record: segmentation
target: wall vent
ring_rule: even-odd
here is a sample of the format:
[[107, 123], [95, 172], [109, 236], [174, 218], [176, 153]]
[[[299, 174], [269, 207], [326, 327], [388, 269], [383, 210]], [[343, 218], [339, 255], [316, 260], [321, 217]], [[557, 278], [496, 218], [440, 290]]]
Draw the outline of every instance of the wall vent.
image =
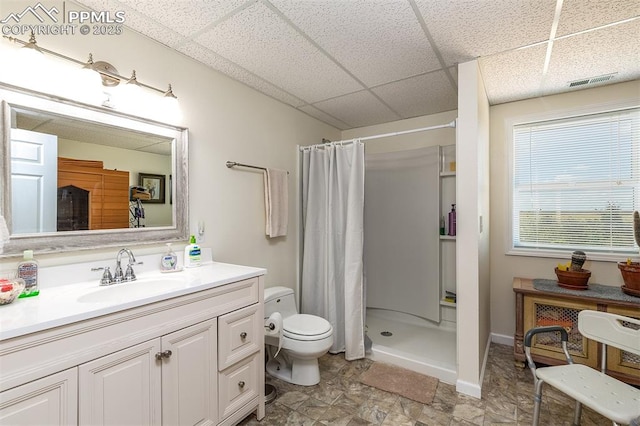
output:
[[617, 73], [608, 74], [589, 78], [584, 79], [576, 80], [569, 82], [569, 87], [573, 87], [585, 85], [589, 84], [593, 84], [605, 82], [610, 80], [614, 78]]

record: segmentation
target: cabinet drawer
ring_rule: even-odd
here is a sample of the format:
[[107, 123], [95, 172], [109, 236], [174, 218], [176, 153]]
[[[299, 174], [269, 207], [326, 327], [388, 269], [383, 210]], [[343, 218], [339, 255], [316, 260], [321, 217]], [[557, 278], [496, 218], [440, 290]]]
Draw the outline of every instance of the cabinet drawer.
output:
[[259, 395], [259, 385], [260, 369], [264, 368], [260, 358], [260, 353], [257, 353], [219, 373], [219, 411], [221, 420], [232, 414]]
[[219, 317], [218, 342], [218, 367], [220, 371], [225, 369], [244, 358], [260, 350], [263, 340], [263, 321], [259, 304], [255, 304], [245, 308], [241, 309]]

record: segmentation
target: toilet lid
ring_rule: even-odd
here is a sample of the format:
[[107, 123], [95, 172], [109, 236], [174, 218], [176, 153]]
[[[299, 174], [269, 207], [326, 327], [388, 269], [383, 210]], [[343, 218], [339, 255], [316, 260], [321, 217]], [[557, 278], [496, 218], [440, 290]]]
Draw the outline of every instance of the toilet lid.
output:
[[313, 339], [323, 338], [325, 336], [321, 336], [333, 331], [331, 325], [327, 320], [317, 316], [304, 314], [296, 314], [283, 319], [283, 334], [288, 337], [300, 340], [306, 340], [310, 337]]

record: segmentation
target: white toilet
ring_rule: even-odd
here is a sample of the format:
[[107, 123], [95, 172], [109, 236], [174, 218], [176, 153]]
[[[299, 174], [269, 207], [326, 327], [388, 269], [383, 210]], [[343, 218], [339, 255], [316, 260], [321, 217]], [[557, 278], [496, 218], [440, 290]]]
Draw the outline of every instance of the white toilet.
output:
[[283, 318], [281, 350], [275, 357], [280, 340], [277, 336], [265, 335], [265, 341], [267, 348], [268, 359], [266, 370], [272, 376], [293, 384], [307, 386], [316, 385], [320, 380], [318, 358], [327, 353], [333, 342], [333, 330], [331, 324], [326, 320], [320, 317], [306, 314], [298, 314], [295, 302], [293, 290], [286, 287], [273, 287], [265, 289], [264, 297], [265, 301], [265, 319], [275, 312], [279, 312]]

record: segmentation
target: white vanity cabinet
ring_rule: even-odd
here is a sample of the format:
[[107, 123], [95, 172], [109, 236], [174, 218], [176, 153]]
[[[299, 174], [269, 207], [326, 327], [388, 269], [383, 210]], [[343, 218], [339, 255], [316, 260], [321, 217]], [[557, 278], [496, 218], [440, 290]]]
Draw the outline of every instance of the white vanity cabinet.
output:
[[79, 417], [81, 425], [121, 425], [125, 424], [146, 425], [217, 425], [216, 352], [216, 320], [212, 319], [170, 334], [89, 362], [79, 366]]
[[0, 424], [37, 425], [59, 424], [74, 425], [235, 425], [254, 410], [260, 420], [264, 415], [264, 369], [263, 304], [264, 277], [260, 275], [250, 278], [65, 325], [0, 341]]
[[77, 368], [72, 368], [0, 393], [0, 424], [20, 426], [25, 425], [77, 425], [77, 397], [78, 393], [77, 376]]

